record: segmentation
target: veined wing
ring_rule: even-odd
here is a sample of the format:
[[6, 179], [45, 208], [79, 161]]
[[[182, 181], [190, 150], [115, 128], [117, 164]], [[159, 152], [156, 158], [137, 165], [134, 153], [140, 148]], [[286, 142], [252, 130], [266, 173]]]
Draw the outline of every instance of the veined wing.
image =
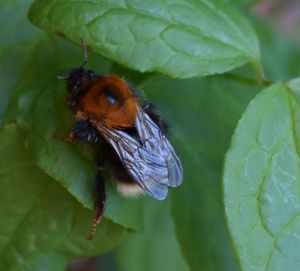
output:
[[139, 107], [138, 108], [135, 124], [139, 139], [136, 139], [125, 132], [121, 130], [107, 128], [97, 121], [91, 121], [91, 123], [111, 145], [121, 160], [124, 166], [134, 181], [138, 183], [143, 190], [149, 195], [156, 199], [160, 200], [164, 199], [167, 195], [168, 186], [175, 187], [181, 184], [183, 177], [183, 169], [179, 158], [176, 153], [175, 149], [158, 127], [146, 113]]

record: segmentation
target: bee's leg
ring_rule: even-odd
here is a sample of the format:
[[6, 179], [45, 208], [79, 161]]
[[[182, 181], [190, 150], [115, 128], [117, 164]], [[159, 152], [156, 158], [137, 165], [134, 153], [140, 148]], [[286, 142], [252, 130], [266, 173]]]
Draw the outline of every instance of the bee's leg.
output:
[[100, 223], [105, 206], [106, 195], [105, 191], [105, 187], [104, 166], [104, 156], [105, 154], [103, 149], [100, 156], [100, 157], [98, 161], [98, 171], [96, 175], [95, 181], [95, 185], [96, 197], [94, 214], [92, 227], [90, 233], [88, 237], [89, 240], [92, 240], [95, 234], [97, 225]]
[[92, 143], [100, 142], [101, 144], [102, 140], [101, 136], [98, 131], [95, 127], [91, 125], [88, 119], [84, 120], [80, 120], [76, 122], [75, 126], [72, 131], [73, 137], [78, 140], [80, 141]]
[[66, 142], [83, 141], [81, 142], [95, 143], [101, 141], [101, 137], [98, 131], [90, 124], [88, 120], [81, 120], [76, 122], [74, 127], [70, 135], [68, 136], [59, 135], [58, 133], [54, 132], [54, 137], [55, 137]]
[[96, 204], [94, 212], [92, 227], [90, 233], [88, 237], [89, 240], [92, 240], [95, 234], [97, 226], [100, 222], [104, 211], [105, 205], [106, 196], [105, 191], [105, 181], [102, 169], [97, 172], [96, 179], [96, 194], [97, 192]]
[[73, 133], [70, 133], [72, 134], [66, 136], [64, 135], [59, 134], [58, 132], [54, 132], [53, 135], [56, 138], [65, 142], [69, 142], [71, 143], [75, 141], [75, 139], [73, 135]]
[[166, 122], [163, 119], [158, 111], [152, 103], [147, 103], [143, 105], [143, 109], [155, 123], [161, 130], [162, 132], [166, 134], [168, 130], [168, 126]]

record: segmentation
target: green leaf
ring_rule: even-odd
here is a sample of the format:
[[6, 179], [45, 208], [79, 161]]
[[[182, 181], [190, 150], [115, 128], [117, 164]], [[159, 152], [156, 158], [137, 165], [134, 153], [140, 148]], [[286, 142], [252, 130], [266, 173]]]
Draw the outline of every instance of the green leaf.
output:
[[140, 71], [157, 72], [178, 78], [182, 78], [221, 73], [242, 65], [248, 62], [259, 63], [259, 48], [255, 33], [245, 18], [241, 15], [229, 4], [225, 4], [221, 1], [172, 0], [156, 1], [76, 1], [72, 0], [60, 1], [52, 1], [38, 0], [33, 4], [29, 14], [30, 20], [36, 25], [50, 32], [61, 35], [78, 44], [82, 36], [90, 48], [96, 52], [130, 68]]
[[133, 233], [127, 236], [117, 250], [118, 271], [154, 271], [158, 270], [171, 271], [187, 271], [188, 268], [182, 257], [179, 247], [174, 236], [175, 236], [174, 227], [171, 219], [169, 206], [168, 206], [167, 202], [159, 202], [151, 200], [146, 202], [144, 210], [145, 218], [145, 231], [142, 233]]
[[231, 249], [226, 227], [221, 196], [221, 179], [222, 161], [234, 126], [247, 103], [256, 92], [256, 88], [247, 84], [218, 78], [181, 80], [172, 80], [160, 77], [155, 77], [145, 82], [142, 86], [148, 96], [158, 107], [162, 111], [163, 115], [170, 124], [170, 132], [183, 163], [184, 169], [184, 181], [181, 187], [171, 191], [172, 205], [172, 213], [175, 224], [176, 235], [181, 247], [181, 251], [191, 270], [223, 270], [237, 270], [235, 260]]
[[0, 230], [1, 234], [0, 245], [0, 266], [6, 270], [24, 270], [37, 271], [44, 270], [51, 271], [64, 270], [69, 259], [75, 257], [90, 256], [109, 251], [118, 244], [125, 234], [125, 229], [105, 219], [101, 223], [97, 232], [96, 239], [92, 242], [86, 239], [90, 226], [86, 222], [91, 220], [91, 212], [84, 208], [57, 182], [51, 178], [36, 166], [23, 144], [23, 134], [15, 124], [5, 126], [0, 132], [0, 142], [6, 142], [0, 145], [0, 200], [0, 215], [1, 219]]
[[300, 183], [299, 150], [300, 135], [299, 124], [299, 98], [282, 84], [278, 83], [264, 90], [251, 102], [240, 121], [233, 137], [231, 147], [226, 156], [224, 176], [224, 194], [226, 209], [226, 214], [235, 249], [241, 264], [242, 270], [273, 270], [297, 270], [300, 264], [298, 252], [300, 248], [299, 243], [300, 223], [299, 219], [300, 203]]

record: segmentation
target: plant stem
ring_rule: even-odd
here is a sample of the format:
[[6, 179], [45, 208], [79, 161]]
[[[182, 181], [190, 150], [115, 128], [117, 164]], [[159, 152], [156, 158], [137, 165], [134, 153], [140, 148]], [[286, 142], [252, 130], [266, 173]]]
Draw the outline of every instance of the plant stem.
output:
[[232, 79], [240, 82], [253, 85], [257, 85], [268, 86], [274, 82], [272, 82], [267, 80], [263, 80], [259, 82], [254, 78], [250, 78], [239, 75], [237, 74], [227, 73], [220, 76], [227, 79]]
[[252, 65], [258, 82], [259, 84], [264, 85], [265, 82], [270, 83], [269, 81], [265, 79], [265, 75], [260, 61], [257, 59], [253, 61], [252, 60]]

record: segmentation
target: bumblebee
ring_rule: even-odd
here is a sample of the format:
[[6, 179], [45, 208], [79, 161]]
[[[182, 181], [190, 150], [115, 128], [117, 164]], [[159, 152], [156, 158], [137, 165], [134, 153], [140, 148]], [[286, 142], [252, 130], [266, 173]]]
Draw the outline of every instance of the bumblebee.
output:
[[86, 48], [83, 44], [85, 55], [84, 63], [78, 68], [71, 70], [67, 76], [58, 79], [65, 79], [67, 84], [67, 95], [66, 104], [75, 116], [76, 122], [69, 136], [61, 138], [67, 142], [79, 141], [101, 145], [101, 150], [98, 161], [98, 171], [96, 175], [96, 204], [92, 228], [89, 239], [93, 237], [97, 225], [100, 221], [105, 207], [105, 182], [104, 171], [109, 170], [116, 183], [116, 187], [119, 193], [127, 197], [146, 194], [157, 200], [162, 200], [167, 197], [168, 187], [178, 187], [183, 181], [183, 171], [181, 162], [173, 146], [166, 137], [167, 126], [158, 112], [151, 103], [140, 104], [135, 90], [126, 80], [114, 75], [98, 75], [93, 71], [82, 68], [87, 62]]

